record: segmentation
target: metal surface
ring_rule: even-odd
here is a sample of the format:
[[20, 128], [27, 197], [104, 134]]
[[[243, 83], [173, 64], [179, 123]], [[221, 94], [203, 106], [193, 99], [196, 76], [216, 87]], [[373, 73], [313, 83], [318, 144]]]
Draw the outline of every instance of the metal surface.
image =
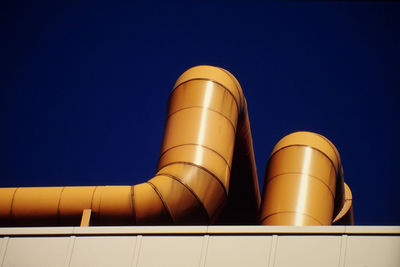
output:
[[[267, 165], [260, 213], [260, 198], [247, 105], [240, 85], [232, 74], [221, 68], [209, 66], [198, 66], [188, 70], [179, 77], [170, 95], [165, 130], [155, 177], [144, 183], [132, 186], [99, 186], [28, 188], [0, 188], [0, 225], [34, 226], [39, 225], [78, 225], [85, 217], [85, 225], [156, 225], [183, 224], [187, 225], [230, 224], [304, 225], [353, 224], [352, 193], [343, 180], [343, 170], [338, 150], [329, 140], [318, 134], [307, 132], [296, 132], [281, 139], [274, 148]], [[83, 210], [91, 210], [91, 216], [82, 216]]]
[[336, 216], [333, 221], [333, 224], [338, 225], [354, 225], [353, 201], [352, 194], [352, 193], [349, 187], [346, 183], [344, 183], [345, 191], [345, 201], [342, 208]]
[[266, 170], [262, 199], [260, 218], [261, 224], [270, 225], [332, 225], [333, 218], [339, 213], [337, 220], [348, 214], [352, 204], [351, 199], [351, 190], [346, 186], [347, 201], [345, 201], [343, 175], [343, 171], [339, 154], [335, 146], [327, 139], [319, 134], [308, 132], [297, 132], [289, 135], [280, 140], [274, 148], [270, 157]]
[[92, 209], [90, 225], [119, 225], [136, 224], [140, 225], [165, 224], [209, 224], [214, 222], [227, 203], [226, 209], [218, 220], [222, 223], [228, 221], [239, 223], [256, 223], [260, 201], [258, 183], [246, 104], [241, 87], [232, 74], [220, 68], [209, 66], [199, 66], [190, 69], [179, 77], [170, 96], [164, 136], [156, 176], [145, 183], [133, 186], [54, 187], [44, 188], [0, 188], [0, 223], [4, 225], [79, 225], [83, 209]]

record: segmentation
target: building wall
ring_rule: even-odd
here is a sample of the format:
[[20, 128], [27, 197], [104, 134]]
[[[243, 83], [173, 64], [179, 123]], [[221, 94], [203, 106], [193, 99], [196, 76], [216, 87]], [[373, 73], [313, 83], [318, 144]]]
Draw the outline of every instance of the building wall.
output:
[[4, 266], [276, 266], [389, 266], [400, 266], [400, 227], [340, 226], [303, 227], [263, 226], [190, 226], [150, 227], [63, 227], [41, 228], [0, 228], [0, 263]]

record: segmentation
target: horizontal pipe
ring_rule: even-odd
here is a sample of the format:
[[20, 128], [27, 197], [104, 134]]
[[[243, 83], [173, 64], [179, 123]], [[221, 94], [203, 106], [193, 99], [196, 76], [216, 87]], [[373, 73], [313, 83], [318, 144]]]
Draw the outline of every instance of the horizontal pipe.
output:
[[[170, 95], [165, 130], [156, 175], [147, 182], [132, 186], [103, 186], [22, 188], [0, 188], [0, 225], [78, 225], [84, 209], [91, 209], [91, 225], [209, 224], [218, 221], [223, 222], [233, 218], [238, 223], [255, 223], [259, 210], [260, 200], [253, 148], [246, 103], [240, 84], [232, 74], [221, 68], [209, 66], [198, 66], [188, 70], [179, 77]], [[225, 206], [230, 207], [225, 210], [222, 217], [217, 218]]]

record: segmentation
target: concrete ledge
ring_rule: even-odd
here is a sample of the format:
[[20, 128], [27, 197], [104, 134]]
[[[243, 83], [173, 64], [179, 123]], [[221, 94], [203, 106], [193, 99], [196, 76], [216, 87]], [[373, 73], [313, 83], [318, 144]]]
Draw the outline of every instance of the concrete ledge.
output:
[[303, 226], [299, 227], [293, 226], [124, 226], [116, 227], [111, 227], [8, 227], [0, 228], [0, 236], [54, 236], [87, 235], [207, 235], [229, 234], [236, 235], [270, 235], [279, 234], [310, 235], [341, 235], [345, 234], [364, 235], [400, 235], [400, 226]]

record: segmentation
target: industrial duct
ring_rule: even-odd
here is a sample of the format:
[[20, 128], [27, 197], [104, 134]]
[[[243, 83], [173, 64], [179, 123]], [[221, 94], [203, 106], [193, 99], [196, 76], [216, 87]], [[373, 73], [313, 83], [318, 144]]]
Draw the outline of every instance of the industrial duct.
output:
[[[132, 186], [104, 186], [24, 188], [0, 188], [0, 221], [2, 225], [78, 225], [84, 209], [91, 209], [91, 225], [117, 225], [188, 224], [233, 223], [243, 224], [248, 223], [256, 224], [260, 203], [260, 197], [246, 101], [239, 83], [229, 72], [221, 68], [209, 66], [198, 66], [188, 70], [179, 77], [170, 95], [164, 136], [155, 177], [144, 183]], [[230, 176], [234, 181], [230, 186]], [[223, 214], [216, 220], [223, 209]]]
[[343, 224], [353, 224], [352, 199], [350, 188], [344, 183], [343, 170], [339, 153], [335, 146], [327, 139], [321, 135], [309, 132], [296, 132], [282, 138], [275, 146], [267, 164], [263, 189], [260, 219], [260, 224], [271, 225], [318, 225]]
[[338, 151], [330, 141], [320, 135], [307, 132], [298, 132], [284, 137], [275, 147], [268, 162], [260, 211], [260, 196], [246, 101], [239, 83], [232, 74], [221, 68], [209, 66], [198, 66], [188, 70], [179, 77], [170, 95], [164, 136], [155, 177], [144, 183], [132, 186], [105, 186], [0, 188], [0, 225], [26, 226], [41, 225], [78, 225], [85, 210], [91, 213], [90, 225], [157, 225], [180, 224], [251, 224], [286, 225], [313, 225], [352, 224], [352, 202], [351, 191], [343, 181], [343, 171]]

